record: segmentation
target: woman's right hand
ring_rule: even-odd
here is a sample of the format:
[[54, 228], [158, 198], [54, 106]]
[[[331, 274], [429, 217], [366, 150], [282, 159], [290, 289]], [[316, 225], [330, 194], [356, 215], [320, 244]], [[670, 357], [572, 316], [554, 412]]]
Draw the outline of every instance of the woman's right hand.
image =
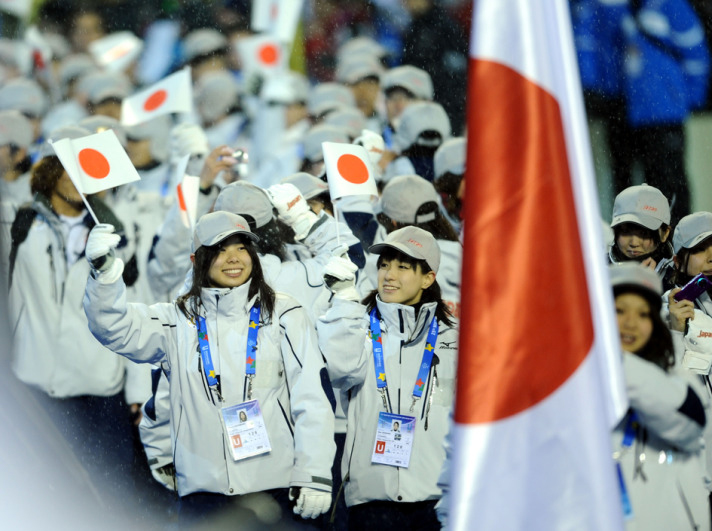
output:
[[670, 325], [671, 329], [676, 331], [685, 332], [686, 324], [687, 319], [694, 319], [694, 302], [687, 300], [683, 300], [679, 301], [675, 300], [674, 295], [679, 292], [682, 288], [674, 288], [669, 293], [668, 297], [670, 320]]

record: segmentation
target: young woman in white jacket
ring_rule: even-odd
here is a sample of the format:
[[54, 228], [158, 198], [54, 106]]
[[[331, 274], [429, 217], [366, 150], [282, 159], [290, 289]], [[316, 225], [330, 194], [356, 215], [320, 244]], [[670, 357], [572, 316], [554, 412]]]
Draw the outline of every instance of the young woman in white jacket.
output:
[[653, 270], [633, 262], [610, 266], [623, 358], [623, 366], [630, 409], [615, 429], [613, 436], [613, 449], [618, 471], [627, 530], [710, 529], [710, 516], [704, 479], [702, 434], [706, 422], [705, 409], [707, 399], [697, 382], [675, 366], [674, 344], [670, 332], [660, 317], [662, 282]]
[[[290, 505], [288, 497], [296, 500], [293, 512], [308, 520], [326, 512], [331, 502], [331, 467], [334, 451], [332, 410], [321, 386], [319, 371], [324, 366], [307, 313], [293, 298], [274, 291], [265, 281], [253, 243], [256, 239], [244, 218], [227, 212], [215, 212], [201, 216], [194, 231], [193, 280], [191, 289], [173, 303], [127, 304], [121, 276], [122, 263], [110, 253], [117, 240], [110, 228], [99, 227], [90, 234], [91, 253], [86, 254], [94, 270], [87, 284], [84, 306], [92, 333], [111, 350], [135, 361], [162, 364], [169, 379], [171, 438], [177, 490], [181, 500], [181, 520], [189, 523], [214, 509], [234, 507], [245, 493], [266, 492], [286, 510]], [[242, 423], [243, 411], [249, 420]]]
[[342, 469], [350, 529], [440, 529], [434, 507], [441, 494], [437, 479], [445, 457], [443, 441], [449, 427], [449, 414], [453, 401], [457, 354], [457, 331], [446, 303], [442, 300], [436, 278], [440, 261], [440, 251], [434, 237], [425, 230], [410, 226], [391, 232], [384, 242], [370, 247], [370, 252], [378, 254], [378, 287], [360, 304], [354, 284], [356, 266], [344, 258], [334, 257], [326, 267], [325, 276], [335, 294], [332, 306], [317, 324], [320, 347], [327, 359], [327, 366], [333, 385], [340, 389], [347, 412], [347, 433]]

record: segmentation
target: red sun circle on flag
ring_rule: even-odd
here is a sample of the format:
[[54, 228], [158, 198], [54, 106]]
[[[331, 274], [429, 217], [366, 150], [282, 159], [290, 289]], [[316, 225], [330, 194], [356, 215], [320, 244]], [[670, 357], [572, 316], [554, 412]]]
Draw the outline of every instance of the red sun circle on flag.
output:
[[345, 154], [340, 156], [337, 162], [337, 169], [340, 175], [347, 181], [353, 184], [363, 184], [368, 180], [369, 174], [367, 166], [358, 156], [350, 154]]
[[163, 88], [152, 93], [145, 101], [143, 107], [145, 111], [154, 111], [164, 103], [167, 98], [167, 92]]
[[90, 148], [85, 148], [80, 151], [78, 155], [78, 161], [83, 171], [90, 177], [97, 179], [102, 179], [108, 176], [110, 172], [110, 164], [106, 157], [98, 151]]
[[279, 51], [277, 47], [273, 44], [265, 44], [259, 48], [258, 53], [259, 58], [261, 62], [267, 65], [272, 65], [276, 63], [279, 57]]

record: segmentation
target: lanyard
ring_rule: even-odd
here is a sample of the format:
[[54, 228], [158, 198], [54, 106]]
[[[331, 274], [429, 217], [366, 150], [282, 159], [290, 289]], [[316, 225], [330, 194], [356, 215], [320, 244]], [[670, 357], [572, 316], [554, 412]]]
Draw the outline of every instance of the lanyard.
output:
[[[384, 408], [388, 411], [386, 396], [387, 383], [383, 350], [382, 337], [380, 323], [375, 306], [370, 313], [370, 333], [373, 347], [372, 347], [377, 388], [381, 394], [384, 404]], [[410, 410], [413, 411], [416, 403], [422, 396], [424, 387], [430, 371], [439, 328], [436, 316], [434, 316], [431, 322], [417, 378], [413, 390], [413, 400]]]
[[[623, 512], [625, 520], [630, 520], [633, 516], [633, 511], [630, 499], [621, 468], [620, 462], [617, 459], [616, 464], [617, 477], [619, 484]], [[637, 414], [633, 411], [628, 420], [621, 445], [624, 450], [631, 447], [636, 437]]]
[[[257, 339], [259, 327], [260, 305], [257, 301], [252, 307], [250, 311], [250, 322], [248, 328], [248, 335], [246, 349], [246, 353], [245, 372], [249, 379], [249, 385], [248, 396], [252, 394], [252, 380], [256, 372]], [[204, 372], [208, 384], [211, 389], [216, 389], [220, 395], [219, 382], [216, 375], [210, 351], [209, 340], [207, 332], [206, 322], [204, 317], [198, 316], [197, 323], [199, 348]]]

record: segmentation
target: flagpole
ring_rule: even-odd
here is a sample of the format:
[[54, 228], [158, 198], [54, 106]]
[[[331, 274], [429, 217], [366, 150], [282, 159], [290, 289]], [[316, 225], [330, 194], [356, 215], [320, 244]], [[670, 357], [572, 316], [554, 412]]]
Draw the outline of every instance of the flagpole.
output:
[[85, 194], [81, 193], [83, 194], [80, 194], [84, 203], [86, 207], [93, 219], [96, 224], [100, 224], [100, 223], [96, 215], [90, 205], [87, 199]]

